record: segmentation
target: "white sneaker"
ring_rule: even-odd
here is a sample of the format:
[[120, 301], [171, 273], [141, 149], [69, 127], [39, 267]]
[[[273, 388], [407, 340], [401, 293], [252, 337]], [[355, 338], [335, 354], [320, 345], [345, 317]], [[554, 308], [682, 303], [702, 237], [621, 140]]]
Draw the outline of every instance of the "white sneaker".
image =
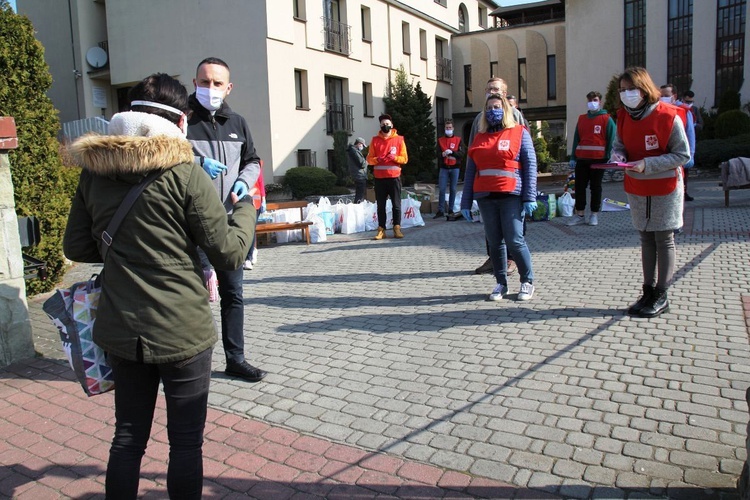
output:
[[251, 257], [250, 260], [252, 264], [253, 265], [257, 264], [258, 250], [257, 248], [253, 248], [251, 253]]
[[581, 225], [585, 224], [585, 217], [581, 215], [574, 215], [572, 220], [570, 220], [567, 224], [567, 226], [574, 226]]
[[246, 270], [252, 270], [253, 268], [253, 263], [251, 260], [247, 260], [244, 262], [243, 269]]
[[489, 296], [489, 300], [494, 301], [498, 301], [502, 300], [507, 293], [508, 289], [507, 285], [497, 284], [493, 290], [493, 291]]
[[532, 283], [526, 282], [521, 284], [520, 290], [518, 296], [518, 300], [522, 301], [526, 301], [530, 300], [533, 296], [534, 292], [534, 287]]
[[597, 226], [598, 224], [598, 213], [591, 213], [588, 224], [591, 226]]

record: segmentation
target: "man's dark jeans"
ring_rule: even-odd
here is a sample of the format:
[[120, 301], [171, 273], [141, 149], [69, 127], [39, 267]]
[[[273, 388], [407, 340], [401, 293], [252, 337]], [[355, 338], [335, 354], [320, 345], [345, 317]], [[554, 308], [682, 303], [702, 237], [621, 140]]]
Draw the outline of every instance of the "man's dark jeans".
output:
[[241, 363], [245, 361], [244, 350], [244, 337], [243, 326], [244, 322], [243, 281], [243, 268], [235, 271], [224, 271], [216, 270], [220, 299], [222, 340], [226, 358], [227, 364]]
[[393, 225], [401, 225], [401, 181], [399, 176], [395, 178], [376, 178], [374, 181], [374, 187], [377, 205], [378, 226], [385, 229], [387, 218], [386, 203], [389, 196], [392, 202], [392, 209]]
[[367, 179], [356, 179], [355, 182], [355, 196], [354, 203], [359, 203], [365, 200], [366, 195], [366, 191]]
[[108, 360], [113, 370], [115, 385], [115, 407], [116, 425], [106, 473], [106, 499], [133, 499], [137, 498], [141, 462], [150, 434], [160, 381], [163, 383], [167, 410], [167, 430], [170, 447], [167, 477], [167, 487], [170, 498], [189, 499], [201, 499], [203, 476], [202, 448], [210, 381], [212, 348], [193, 357], [176, 362], [159, 364], [147, 364], [137, 361], [129, 361], [109, 353]]

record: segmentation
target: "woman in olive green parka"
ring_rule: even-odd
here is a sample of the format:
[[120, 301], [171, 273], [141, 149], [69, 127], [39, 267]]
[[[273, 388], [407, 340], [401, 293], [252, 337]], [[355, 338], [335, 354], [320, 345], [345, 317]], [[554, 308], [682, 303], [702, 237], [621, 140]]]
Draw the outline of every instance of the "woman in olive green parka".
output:
[[212, 345], [218, 340], [197, 248], [202, 248], [215, 268], [231, 270], [241, 268], [253, 237], [256, 211], [249, 197], [236, 203], [232, 216], [228, 216], [207, 174], [193, 160], [192, 146], [185, 138], [187, 93], [181, 84], [167, 75], [156, 73], [142, 81], [130, 91], [131, 111], [113, 116], [108, 136], [84, 136], [71, 146], [72, 156], [83, 169], [72, 205], [64, 239], [64, 254], [73, 261], [101, 263], [101, 235], [130, 188], [155, 169], [162, 172], [141, 194], [120, 226], [103, 264], [102, 289], [93, 335], [95, 343], [105, 350], [114, 373], [116, 425], [107, 471], [106, 488], [108, 498], [136, 498], [141, 460], [148, 440], [159, 383], [163, 383], [167, 404], [170, 457], [167, 479], [170, 498], [200, 498], [202, 487], [202, 445], [210, 377]]

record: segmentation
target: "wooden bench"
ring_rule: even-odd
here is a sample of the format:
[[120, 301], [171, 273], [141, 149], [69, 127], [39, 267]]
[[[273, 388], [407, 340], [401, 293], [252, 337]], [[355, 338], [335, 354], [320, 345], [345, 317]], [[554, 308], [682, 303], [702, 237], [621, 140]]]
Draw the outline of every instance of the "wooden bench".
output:
[[[720, 164], [721, 177], [722, 181], [720, 184], [724, 191], [725, 203], [725, 207], [729, 207], [729, 194], [730, 190], [746, 189], [750, 189], [750, 184], [741, 183], [737, 184], [738, 179], [747, 181], [748, 177], [748, 165], [750, 162], [747, 158], [734, 158]], [[733, 180], [736, 184], [730, 185], [729, 181]]]
[[299, 208], [300, 214], [300, 220], [295, 222], [267, 222], [265, 223], [259, 222], [256, 227], [256, 234], [268, 233], [273, 232], [298, 229], [302, 231], [302, 235], [307, 244], [310, 245], [310, 227], [313, 222], [304, 220], [304, 208], [308, 206], [308, 201], [291, 201], [287, 202], [268, 202], [266, 205], [266, 211], [271, 211], [284, 209]]

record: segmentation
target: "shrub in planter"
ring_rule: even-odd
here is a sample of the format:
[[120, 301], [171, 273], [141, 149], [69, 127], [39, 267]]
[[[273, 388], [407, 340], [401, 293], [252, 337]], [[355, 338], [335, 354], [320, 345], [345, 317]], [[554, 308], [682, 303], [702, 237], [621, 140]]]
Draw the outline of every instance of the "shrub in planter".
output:
[[284, 177], [283, 185], [291, 191], [294, 198], [301, 200], [308, 196], [314, 195], [318, 195], [329, 192], [335, 186], [337, 178], [332, 172], [321, 168], [313, 167], [296, 167], [287, 171]]
[[741, 110], [735, 109], [720, 114], [716, 120], [715, 127], [715, 137], [718, 139], [722, 139], [736, 136], [738, 135], [750, 133], [750, 117]]

